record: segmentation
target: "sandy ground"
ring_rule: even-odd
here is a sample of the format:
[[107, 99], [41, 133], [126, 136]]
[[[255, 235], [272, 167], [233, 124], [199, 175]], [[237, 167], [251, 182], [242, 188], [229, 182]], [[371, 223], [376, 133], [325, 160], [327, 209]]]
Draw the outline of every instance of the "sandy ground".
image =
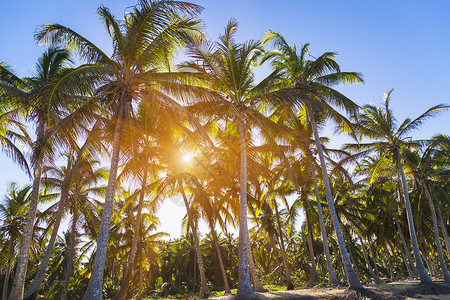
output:
[[[316, 287], [311, 289], [306, 289], [287, 291], [282, 291], [262, 293], [256, 293], [259, 300], [280, 299], [300, 299], [311, 300], [320, 299], [341, 300], [378, 299], [384, 299], [393, 300], [397, 299], [408, 300], [412, 299], [431, 300], [443, 299], [450, 300], [450, 284], [446, 284], [441, 281], [437, 281], [432, 284], [421, 284], [417, 281], [404, 281], [400, 282], [389, 283], [378, 285], [363, 285], [367, 289], [361, 293], [345, 288]], [[213, 297], [209, 299], [226, 300], [234, 300], [236, 296], [232, 295], [231, 296]]]

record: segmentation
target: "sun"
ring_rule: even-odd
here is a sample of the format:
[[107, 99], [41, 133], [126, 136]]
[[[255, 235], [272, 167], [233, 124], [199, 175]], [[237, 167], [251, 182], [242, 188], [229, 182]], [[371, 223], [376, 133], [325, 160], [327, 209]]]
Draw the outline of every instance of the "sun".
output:
[[188, 162], [189, 164], [192, 160], [192, 155], [189, 153], [183, 153], [182, 156], [182, 161], [187, 164]]

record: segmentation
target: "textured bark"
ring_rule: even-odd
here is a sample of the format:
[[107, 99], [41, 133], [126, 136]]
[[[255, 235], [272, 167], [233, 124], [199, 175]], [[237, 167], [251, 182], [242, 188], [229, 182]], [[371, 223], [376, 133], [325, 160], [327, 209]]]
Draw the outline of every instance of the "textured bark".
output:
[[186, 208], [188, 216], [188, 222], [193, 234], [197, 259], [198, 267], [200, 275], [201, 283], [201, 298], [209, 298], [210, 292], [207, 283], [200, 247], [197, 231], [194, 225], [193, 219], [191, 211], [188, 200], [184, 191], [181, 180], [178, 178], [178, 187], [181, 194], [183, 198]]
[[224, 283], [225, 295], [230, 295], [231, 293], [231, 291], [228, 282], [224, 265], [218, 241], [218, 238], [213, 226], [211, 224], [211, 234], [212, 234], [215, 247], [218, 258], [221, 271], [222, 278]]
[[14, 248], [13, 237], [10, 237], [8, 248], [8, 260], [5, 274], [3, 286], [2, 295], [2, 300], [6, 300], [7, 298], [8, 286], [12, 262], [14, 255]]
[[[320, 199], [319, 191], [317, 182], [316, 171], [314, 166], [308, 158], [308, 163], [312, 174], [311, 175], [313, 180], [317, 206], [318, 210], [318, 214], [320, 223], [321, 234], [322, 238], [324, 251], [326, 259], [327, 267], [329, 282], [331, 286], [337, 286], [339, 283], [337, 278], [335, 272], [334, 268], [332, 264], [331, 257], [329, 249], [328, 241], [324, 219]], [[338, 253], [335, 254], [338, 255]]]
[[122, 109], [120, 111], [115, 128], [114, 135], [113, 148], [106, 194], [101, 221], [93, 267], [87, 289], [83, 297], [83, 300], [102, 300], [102, 295], [103, 277], [105, 265], [107, 249], [109, 237], [110, 224], [112, 215], [113, 204], [115, 192], [117, 174], [120, 151], [120, 145], [122, 122]]
[[239, 237], [238, 260], [238, 280], [237, 299], [255, 299], [255, 295], [252, 288], [249, 274], [248, 249], [248, 236], [247, 213], [247, 157], [246, 144], [243, 120], [238, 119], [236, 123], [239, 137], [240, 147], [240, 180], [239, 205], [240, 209], [239, 226]]
[[69, 285], [72, 274], [75, 255], [75, 251], [76, 237], [77, 234], [76, 229], [76, 224], [78, 220], [78, 212], [75, 210], [73, 213], [72, 223], [70, 235], [70, 248], [65, 275], [64, 285], [61, 300], [66, 300], [67, 298]]
[[69, 154], [66, 171], [66, 175], [63, 182], [61, 189], [61, 194], [57, 212], [53, 227], [51, 236], [49, 241], [47, 245], [45, 253], [38, 270], [31, 285], [28, 289], [24, 296], [24, 300], [32, 300], [36, 299], [41, 285], [44, 279], [46, 270], [51, 258], [58, 233], [59, 228], [64, 214], [66, 203], [68, 197], [69, 185], [72, 163], [72, 156]]
[[437, 221], [437, 216], [435, 210], [435, 209], [431, 195], [425, 182], [421, 181], [421, 183], [425, 191], [426, 196], [429, 204], [433, 223], [435, 244], [438, 252], [438, 256], [441, 268], [443, 273], [444, 281], [450, 283], [450, 275], [447, 268], [446, 263], [444, 258], [439, 236], [439, 231]]
[[400, 176], [405, 203], [406, 209], [409, 228], [410, 235], [413, 247], [413, 251], [415, 259], [417, 271], [421, 282], [424, 283], [431, 283], [432, 281], [425, 268], [422, 261], [418, 244], [417, 239], [415, 228], [409, 196], [407, 188], [406, 180], [402, 165], [400, 159], [399, 155], [396, 151], [394, 154], [396, 161], [398, 171], [400, 174]]
[[275, 209], [277, 225], [279, 234], [278, 236], [282, 255], [283, 262], [285, 273], [287, 290], [292, 290], [294, 287], [291, 279], [289, 266], [283, 238], [283, 232], [282, 230], [280, 218], [276, 201], [275, 201], [274, 205]]
[[[38, 161], [36, 163], [34, 171], [34, 175], [31, 198], [24, 231], [22, 236], [22, 240], [18, 259], [17, 261], [15, 275], [13, 285], [8, 299], [15, 300], [23, 299], [24, 286], [28, 263], [30, 248], [32, 240], [35, 220], [39, 198], [39, 194], [42, 171], [42, 155], [39, 155]], [[40, 134], [42, 139], [43, 133]]]
[[370, 263], [366, 250], [362, 237], [358, 234], [359, 239], [361, 244], [364, 257], [365, 261], [370, 272], [376, 284], [381, 284], [383, 283], [379, 277], [375, 273]]
[[314, 118], [310, 113], [310, 118], [313, 129], [316, 145], [320, 160], [323, 177], [326, 196], [329, 208], [329, 212], [332, 219], [339, 247], [344, 263], [345, 268], [347, 273], [350, 288], [360, 290], [364, 289], [361, 282], [354, 270], [349, 256], [341, 230], [338, 219], [337, 214], [335, 209], [328, 176], [323, 152], [320, 141], [316, 123], [315, 122]]
[[134, 225], [134, 233], [131, 247], [130, 252], [130, 256], [129, 260], [123, 280], [123, 283], [117, 295], [112, 298], [113, 299], [125, 300], [131, 280], [136, 255], [137, 251], [137, 247], [139, 236], [140, 231], [141, 217], [145, 194], [145, 188], [147, 184], [147, 167], [145, 166], [143, 177], [141, 184], [141, 190], [139, 194], [139, 199], [138, 203], [136, 219]]

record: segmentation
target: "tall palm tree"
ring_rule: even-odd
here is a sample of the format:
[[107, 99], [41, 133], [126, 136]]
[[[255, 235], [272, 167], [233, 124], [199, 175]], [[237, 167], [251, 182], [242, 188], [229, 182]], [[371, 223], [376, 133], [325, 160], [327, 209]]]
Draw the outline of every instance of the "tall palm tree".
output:
[[26, 186], [20, 190], [16, 183], [11, 183], [8, 193], [4, 202], [0, 206], [0, 214], [1, 218], [0, 229], [0, 234], [8, 240], [5, 243], [5, 248], [2, 249], [2, 260], [5, 259], [7, 261], [3, 287], [2, 300], [7, 300], [8, 284], [10, 280], [10, 276], [12, 269], [16, 248], [20, 243], [23, 233], [25, 225], [24, 219], [25, 219], [31, 195], [30, 191], [32, 186]]
[[331, 87], [341, 83], [363, 83], [360, 73], [350, 72], [341, 72], [336, 60], [336, 53], [327, 52], [316, 58], [310, 59], [309, 52], [309, 44], [303, 45], [298, 53], [295, 46], [291, 47], [286, 41], [281, 34], [269, 31], [264, 38], [263, 43], [271, 42], [277, 49], [267, 53], [262, 62], [271, 59], [271, 63], [275, 73], [274, 77], [279, 88], [283, 90], [290, 90], [299, 94], [295, 102], [288, 99], [282, 99], [281, 104], [292, 107], [294, 111], [303, 105], [306, 109], [306, 115], [308, 116], [314, 137], [317, 151], [320, 161], [327, 201], [341, 253], [348, 276], [350, 287], [356, 289], [363, 289], [362, 285], [352, 266], [351, 262], [339, 224], [338, 218], [335, 210], [324, 155], [316, 122], [316, 118], [325, 111], [328, 116], [337, 122], [344, 128], [348, 128], [345, 122], [345, 118], [334, 109], [332, 105], [337, 106], [353, 114], [357, 108], [356, 104]]
[[239, 186], [239, 274], [237, 298], [242, 299], [254, 298], [254, 293], [251, 286], [248, 263], [248, 236], [247, 213], [247, 155], [247, 145], [249, 141], [249, 130], [253, 124], [259, 126], [268, 125], [267, 119], [256, 109], [258, 104], [273, 97], [280, 96], [268, 89], [268, 80], [262, 80], [259, 84], [255, 84], [253, 67], [256, 66], [257, 61], [263, 50], [260, 42], [252, 40], [241, 44], [236, 42], [234, 38], [238, 23], [232, 19], [228, 23], [224, 34], [219, 37], [219, 41], [215, 43], [210, 42], [201, 44], [194, 44], [188, 48], [188, 54], [194, 60], [181, 65], [187, 70], [197, 74], [202, 81], [209, 99], [208, 103], [200, 107], [204, 114], [218, 116], [224, 123], [227, 128], [232, 128], [239, 143], [239, 150], [235, 150], [239, 155], [240, 159]]
[[442, 104], [432, 107], [414, 120], [407, 118], [398, 126], [392, 111], [389, 106], [391, 98], [392, 89], [385, 96], [383, 107], [379, 107], [369, 104], [365, 105], [362, 112], [358, 117], [357, 133], [362, 137], [366, 137], [373, 140], [372, 142], [353, 144], [348, 144], [344, 148], [348, 150], [357, 151], [359, 155], [367, 155], [373, 152], [379, 153], [379, 160], [387, 157], [392, 159], [398, 173], [401, 185], [401, 189], [405, 203], [409, 229], [416, 266], [421, 282], [431, 282], [431, 278], [426, 271], [421, 258], [414, 222], [405, 174], [403, 166], [402, 148], [411, 148], [415, 143], [405, 136], [422, 125], [425, 119], [432, 117], [448, 108]]
[[98, 97], [102, 99], [112, 115], [115, 125], [111, 159], [110, 171], [102, 219], [93, 269], [85, 295], [83, 299], [102, 299], [102, 284], [113, 204], [120, 150], [121, 133], [124, 122], [133, 118], [133, 102], [140, 100], [144, 101], [148, 95], [158, 95], [163, 108], [173, 108], [177, 103], [164, 91], [172, 94], [189, 93], [186, 89], [182, 89], [176, 83], [186, 76], [170, 72], [170, 63], [174, 56], [175, 52], [188, 42], [196, 39], [200, 31], [200, 22], [192, 18], [202, 9], [197, 5], [179, 1], [162, 0], [158, 1], [146, 0], [141, 0], [138, 5], [124, 15], [123, 22], [116, 19], [109, 9], [103, 6], [99, 6], [98, 13], [110, 36], [113, 46], [113, 53], [111, 57], [107, 55], [96, 45], [81, 35], [66, 27], [58, 24], [43, 26], [39, 31], [36, 38], [40, 41], [68, 45], [80, 54], [88, 63], [77, 68], [79, 78], [86, 78], [91, 87], [96, 87]]
[[22, 298], [31, 242], [33, 233], [33, 229], [39, 198], [39, 191], [43, 165], [45, 157], [50, 158], [56, 149], [62, 145], [78, 132], [72, 126], [76, 120], [80, 118], [79, 109], [85, 101], [70, 97], [58, 86], [58, 82], [71, 71], [68, 67], [70, 60], [69, 51], [56, 47], [51, 47], [43, 53], [37, 64], [35, 76], [22, 79], [22, 84], [12, 84], [5, 89], [8, 99], [25, 111], [26, 119], [36, 125], [36, 139], [33, 144], [31, 162], [34, 167], [33, 176], [33, 187], [31, 200], [27, 218], [27, 223], [18, 259], [18, 266], [11, 294], [11, 299]]

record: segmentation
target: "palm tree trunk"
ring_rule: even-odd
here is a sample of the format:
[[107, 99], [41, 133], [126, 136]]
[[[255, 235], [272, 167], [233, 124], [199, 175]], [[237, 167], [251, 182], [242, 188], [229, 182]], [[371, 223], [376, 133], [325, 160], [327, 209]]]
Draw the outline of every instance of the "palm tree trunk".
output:
[[[35, 165], [32, 191], [29, 209], [23, 234], [19, 255], [16, 266], [16, 270], [12, 289], [8, 299], [13, 300], [23, 299], [25, 277], [26, 277], [30, 248], [32, 240], [36, 213], [39, 200], [40, 184], [41, 180], [43, 159], [41, 153]], [[43, 133], [39, 134], [42, 138]]]
[[306, 288], [311, 288], [315, 286], [316, 284], [317, 273], [316, 266], [314, 251], [313, 244], [313, 235], [311, 222], [309, 213], [307, 211], [306, 214], [306, 220], [308, 231], [308, 246], [309, 254], [311, 262], [311, 266], [312, 270], [311, 271], [310, 278], [306, 286]]
[[120, 151], [120, 146], [123, 112], [122, 104], [119, 109], [119, 115], [115, 126], [113, 146], [110, 167], [110, 172], [108, 180], [107, 188], [101, 221], [93, 267], [87, 289], [83, 297], [83, 300], [101, 300], [102, 298], [103, 277], [105, 265], [111, 219], [115, 192], [116, 182]]
[[240, 180], [239, 205], [240, 209], [239, 226], [239, 238], [238, 261], [238, 280], [237, 299], [254, 299], [255, 297], [251, 284], [249, 272], [248, 252], [248, 236], [247, 213], [247, 160], [246, 141], [243, 120], [238, 118], [236, 122], [240, 144]]
[[230, 295], [231, 293], [227, 278], [226, 273], [223, 262], [218, 241], [218, 238], [215, 230], [213, 226], [210, 223], [211, 228], [211, 232], [213, 239], [218, 258], [222, 276], [224, 284], [225, 294], [226, 295]]
[[76, 234], [77, 236], [76, 228], [76, 224], [78, 220], [78, 212], [74, 209], [72, 221], [72, 223], [70, 235], [70, 248], [65, 275], [64, 285], [61, 300], [66, 300], [67, 298], [69, 285], [72, 274], [75, 254]]
[[402, 232], [402, 230], [397, 218], [395, 218], [394, 221], [396, 224], [397, 228], [397, 232], [401, 239], [402, 244], [407, 256], [409, 264], [410, 269], [411, 268], [413, 275], [412, 277], [417, 277], [418, 275], [417, 271], [415, 267], [414, 262], [409, 249], [406, 242], [405, 238]]
[[370, 254], [369, 259], [371, 255], [371, 257], [374, 265], [375, 274], [380, 278], [381, 277], [380, 274], [379, 270], [377, 266], [376, 260], [375, 260], [376, 258], [373, 251], [372, 246], [374, 245], [370, 246], [369, 247], [369, 252]]
[[323, 151], [321, 145], [316, 123], [315, 122], [314, 117], [310, 113], [311, 126], [312, 124], [317, 150], [319, 155], [323, 177], [326, 196], [329, 208], [329, 212], [331, 216], [335, 230], [338, 242], [339, 247], [344, 263], [345, 268], [347, 272], [349, 283], [350, 288], [355, 289], [363, 289], [361, 282], [354, 270], [349, 256], [341, 230], [338, 219], [337, 214], [335, 209], [328, 176]]
[[417, 239], [414, 223], [410, 201], [405, 176], [398, 152], [394, 153], [398, 171], [400, 174], [400, 178], [401, 180], [403, 193], [405, 201], [408, 222], [411, 239], [413, 247], [413, 251], [415, 259], [417, 271], [418, 271], [419, 277], [422, 283], [431, 283], [432, 281], [425, 268], [422, 261], [418, 244]]
[[340, 256], [339, 253], [335, 240], [331, 237], [330, 238], [330, 243], [333, 249], [334, 254], [335, 252], [335, 256], [336, 264], [337, 264], [342, 275], [342, 281], [344, 282], [348, 282], [348, 277], [346, 271], [346, 270], [343, 265], [342, 258], [341, 254]]
[[72, 164], [72, 156], [69, 151], [69, 155], [67, 163], [66, 173], [61, 189], [61, 194], [57, 212], [51, 236], [46, 249], [45, 253], [38, 270], [31, 285], [28, 289], [24, 296], [23, 300], [32, 300], [37, 299], [38, 293], [41, 285], [44, 279], [46, 270], [50, 261], [51, 257], [58, 233], [59, 228], [64, 212], [68, 196], [69, 186]]
[[291, 279], [288, 261], [287, 258], [285, 247], [283, 239], [283, 233], [281, 225], [280, 216], [278, 211], [278, 207], [276, 202], [274, 199], [274, 204], [276, 217], [277, 225], [279, 234], [278, 234], [280, 245], [285, 273], [286, 280], [287, 290], [292, 290], [294, 287]]
[[397, 248], [400, 249], [400, 252], [402, 256], [403, 260], [408, 272], [410, 278], [414, 278], [415, 276], [412, 270], [409, 262], [406, 255], [406, 251], [403, 246], [401, 242], [400, 243], [400, 238], [398, 232], [397, 233]]
[[201, 283], [201, 298], [205, 298], [209, 297], [210, 293], [207, 283], [206, 277], [204, 269], [203, 261], [200, 249], [199, 241], [196, 228], [194, 225], [191, 211], [188, 200], [184, 191], [182, 184], [181, 179], [177, 179], [179, 190], [183, 198], [186, 208], [188, 215], [188, 222], [193, 234], [197, 259], [198, 267], [200, 275]]
[[256, 292], [267, 292], [268, 290], [263, 287], [260, 281], [254, 262], [250, 240], [247, 240], [248, 244], [247, 248], [248, 250], [248, 262], [251, 276], [253, 284], [253, 290]]
[[7, 300], [8, 288], [8, 286], [12, 262], [14, 255], [14, 250], [13, 237], [10, 237], [8, 248], [8, 260], [7, 264], [6, 269], [3, 286], [2, 296], [2, 300]]
[[136, 218], [134, 226], [134, 233], [131, 247], [130, 252], [130, 256], [127, 268], [125, 274], [122, 286], [120, 290], [117, 295], [112, 298], [113, 299], [124, 300], [127, 294], [128, 290], [131, 280], [132, 276], [132, 272], [134, 268], [135, 256], [136, 258], [138, 240], [140, 235], [140, 231], [141, 217], [143, 205], [145, 194], [145, 190], [147, 183], [147, 178], [148, 174], [146, 165], [144, 168], [144, 172], [142, 181], [141, 186], [141, 191], [140, 191]]
[[367, 266], [376, 284], [381, 284], [383, 283], [380, 278], [376, 275], [370, 263], [365, 247], [362, 237], [357, 233], [358, 236], [361, 244], [363, 253], [366, 263]]
[[432, 198], [427, 186], [423, 180], [420, 181], [425, 191], [426, 197], [427, 197], [430, 208], [432, 218], [433, 222], [434, 231], [434, 235], [436, 246], [438, 252], [438, 256], [441, 268], [443, 273], [444, 279], [444, 281], [450, 283], [450, 275], [447, 268], [446, 263], [444, 258], [439, 236], [439, 231], [437, 222], [437, 218]]
[[450, 261], [450, 242], [447, 230], [445, 225], [440, 207], [440, 204], [438, 200], [436, 204], [436, 208], [439, 218], [439, 224], [441, 228], [442, 233], [444, 238], [445, 246], [446, 244], [447, 256]]
[[142, 258], [139, 262], [139, 270], [138, 277], [139, 275], [138, 291], [138, 295], [137, 300], [142, 300], [143, 283], [142, 264]]
[[391, 255], [390, 251], [389, 251], [387, 243], [385, 245], [385, 250], [384, 248], [386, 255], [388, 264], [387, 264], [389, 272], [389, 276], [391, 282], [392, 281], [394, 280], [394, 272], [392, 264]]
[[432, 264], [432, 262], [429, 256], [426, 248], [424, 244], [424, 242], [420, 242], [419, 240], [419, 249], [420, 249], [423, 256], [425, 262], [427, 266], [428, 270], [432, 276], [437, 276], [437, 273], [435, 269]]
[[[334, 268], [332, 264], [331, 257], [329, 249], [328, 241], [324, 219], [320, 200], [320, 196], [317, 182], [316, 171], [314, 166], [308, 157], [308, 164], [311, 171], [311, 175], [313, 180], [315, 193], [319, 219], [324, 251], [326, 259], [327, 267], [329, 282], [331, 286], [338, 286], [339, 282], [336, 276]], [[338, 255], [338, 253], [335, 254]]]

